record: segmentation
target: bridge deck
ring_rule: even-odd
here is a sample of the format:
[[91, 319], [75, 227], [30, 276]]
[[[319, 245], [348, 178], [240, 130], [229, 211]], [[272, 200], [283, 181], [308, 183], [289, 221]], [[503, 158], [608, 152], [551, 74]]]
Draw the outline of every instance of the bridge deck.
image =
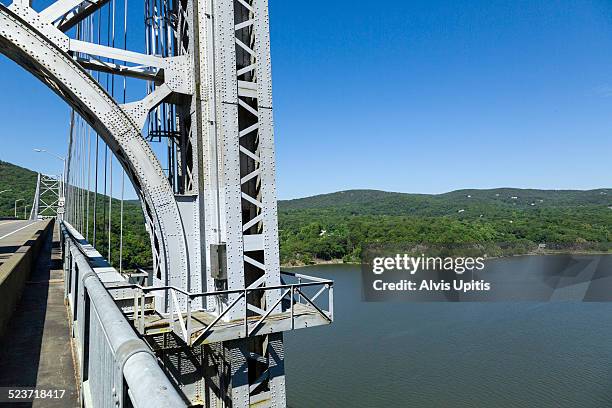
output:
[[0, 265], [5, 262], [23, 245], [33, 236], [34, 232], [38, 229], [40, 224], [36, 221], [22, 220], [0, 220]]
[[[56, 225], [52, 240], [47, 240], [39, 258], [35, 269], [26, 284], [20, 301], [8, 325], [7, 334], [0, 341], [0, 387], [35, 387], [39, 389], [65, 390], [64, 398], [56, 400], [36, 400], [31, 406], [28, 402], [24, 406], [43, 407], [78, 407], [77, 389], [67, 312], [64, 302], [63, 273], [61, 262], [61, 251], [59, 243], [59, 233]], [[38, 227], [21, 221], [21, 224], [0, 222], [0, 251], [5, 254], [21, 240]], [[24, 226], [29, 226], [2, 239], [3, 236]], [[10, 406], [19, 406], [19, 404], [10, 404]]]

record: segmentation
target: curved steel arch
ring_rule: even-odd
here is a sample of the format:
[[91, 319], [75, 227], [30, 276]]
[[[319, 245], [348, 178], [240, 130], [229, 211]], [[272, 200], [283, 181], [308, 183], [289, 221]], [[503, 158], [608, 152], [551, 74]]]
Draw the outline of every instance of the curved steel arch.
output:
[[[23, 6], [12, 5], [10, 9], [0, 4], [0, 52], [19, 64], [47, 85], [81, 115], [100, 136], [113, 152], [125, 170], [141, 200], [145, 216], [150, 218], [152, 227], [149, 231], [154, 259], [156, 251], [160, 256], [158, 263], [161, 267], [162, 281], [184, 287], [184, 282], [172, 282], [173, 275], [176, 280], [189, 269], [185, 232], [178, 207], [171, 187], [163, 172], [162, 167], [148, 144], [142, 136], [137, 124], [115, 100], [66, 52], [56, 44], [69, 41], [60, 35], [54, 36], [53, 27], [41, 21], [37, 14], [33, 13], [26, 20], [12, 10]], [[22, 7], [26, 15], [31, 9]], [[172, 253], [172, 262], [168, 259]]]

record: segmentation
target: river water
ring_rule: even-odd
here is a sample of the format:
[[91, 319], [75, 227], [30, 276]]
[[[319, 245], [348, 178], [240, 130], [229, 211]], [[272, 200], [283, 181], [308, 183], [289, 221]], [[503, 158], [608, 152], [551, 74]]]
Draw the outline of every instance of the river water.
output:
[[591, 408], [612, 407], [612, 303], [551, 302], [547, 303], [524, 302], [504, 303], [369, 303], [361, 301], [361, 275], [359, 265], [326, 265], [301, 268], [301, 273], [333, 279], [335, 283], [335, 321], [333, 325], [299, 330], [285, 335], [288, 406], [293, 407], [519, 407]]

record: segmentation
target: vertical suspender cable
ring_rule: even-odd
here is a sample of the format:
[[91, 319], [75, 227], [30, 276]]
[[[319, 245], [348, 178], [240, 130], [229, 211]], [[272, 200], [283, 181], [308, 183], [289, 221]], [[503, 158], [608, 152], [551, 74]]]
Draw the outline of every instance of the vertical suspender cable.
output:
[[83, 182], [84, 151], [84, 137], [85, 126], [84, 121], [81, 117], [81, 123], [79, 135], [79, 167], [78, 171], [79, 183], [79, 231], [84, 232], [84, 216], [83, 199], [84, 195]]
[[105, 145], [104, 156], [104, 164], [103, 185], [104, 185], [103, 190], [103, 209], [102, 228], [102, 232], [105, 232], [106, 222], [106, 213], [107, 205], [106, 207], [107, 193], [107, 173], [108, 151], [108, 146]]
[[[107, 181], [108, 159], [108, 145], [105, 144], [104, 151], [104, 172], [103, 205], [102, 232], [106, 232], [106, 227], [107, 223], [106, 219], [107, 211], [106, 201], [108, 198], [107, 193], [108, 179]], [[110, 40], [109, 36], [110, 30], [110, 9], [107, 14], [107, 29], [106, 34], [107, 40], [105, 45], [109, 46]], [[108, 92], [109, 86], [109, 82], [110, 74], [106, 73], [106, 89]], [[108, 259], [108, 251], [106, 254], [107, 261]], [[107, 242], [109, 238], [107, 235]]]
[[90, 241], [89, 240], [90, 213], [90, 200], [91, 178], [91, 129], [92, 128], [88, 127], [87, 134], [87, 184], [86, 207], [86, 240]]
[[[91, 128], [89, 125], [87, 128], [87, 163], [86, 204], [86, 219], [85, 236], [87, 241], [89, 241], [90, 212], [90, 200], [91, 178]], [[88, 41], [92, 43], [91, 28], [91, 16], [88, 16], [85, 20], [87, 37]]]
[[112, 210], [113, 188], [113, 171], [112, 173], [113, 168], [112, 164], [113, 160], [113, 156], [112, 151], [109, 160], [109, 206], [108, 229], [108, 261], [112, 266], [111, 253], [111, 244], [112, 222]]
[[82, 143], [83, 121], [79, 115], [79, 125], [77, 137], [77, 150], [78, 148], [77, 157], [76, 177], [77, 193], [77, 215], [78, 219], [77, 224], [78, 231], [82, 231], [82, 207], [81, 203], [82, 197], [81, 181], [82, 169]]
[[[99, 136], [96, 132], [95, 160], [95, 189], [93, 207], [93, 219], [94, 223], [93, 228], [93, 246], [96, 247], [97, 235], [97, 222], [98, 218], [97, 209], [97, 204], [99, 188], [98, 184], [99, 176]], [[93, 24], [97, 29], [97, 37], [95, 42], [100, 45], [101, 33], [101, 9], [100, 7], [96, 13], [97, 19], [94, 18], [94, 22]], [[97, 78], [97, 82], [100, 83], [100, 74], [99, 70], [96, 74]]]
[[[123, 271], [123, 236], [124, 214], [124, 203], [125, 181], [125, 171], [122, 169], [121, 188], [120, 218], [120, 232], [119, 255], [119, 272], [122, 273]], [[127, 48], [127, 0], [124, 0], [124, 43], [124, 50], [128, 49]], [[123, 103], [126, 104], [126, 78], [124, 75], [123, 80]]]
[[73, 226], [78, 227], [77, 222], [78, 224], [78, 199], [77, 180], [76, 173], [78, 170], [78, 152], [77, 148], [78, 142], [78, 136], [79, 116], [76, 116], [73, 140], [73, 163], [72, 176], [73, 182], [71, 183], [73, 186], [73, 198], [72, 196], [74, 219]]
[[75, 211], [75, 220], [74, 227], [79, 229], [79, 221], [80, 223], [79, 214], [79, 200], [80, 196], [78, 187], [79, 185], [79, 176], [78, 178], [80, 161], [79, 158], [79, 144], [80, 140], [79, 137], [81, 124], [81, 120], [80, 116], [77, 116], [77, 124], [75, 133], [74, 150], [75, 163], [74, 168], [74, 179], [75, 195], [74, 199]]
[[[112, 232], [112, 210], [113, 188], [113, 163], [114, 155], [111, 150], [109, 161], [109, 208], [108, 231], [108, 244], [107, 259], [112, 266], [111, 250]], [[116, 0], [112, 0], [112, 10], [109, 10], [109, 18], [112, 22], [111, 33], [111, 42], [110, 46], [114, 48], [115, 44], [115, 28], [116, 6]], [[114, 99], [115, 79], [115, 75], [111, 74], [111, 85], [110, 94]], [[113, 58], [112, 63], [116, 62]]]
[[81, 144], [81, 153], [80, 180], [80, 191], [81, 197], [80, 201], [81, 221], [81, 225], [80, 230], [81, 234], [85, 234], [85, 171], [86, 159], [85, 161], [86, 149], [85, 136], [87, 124], [83, 119], [82, 121]]
[[79, 227], [79, 191], [78, 187], [79, 157], [79, 135], [81, 120], [80, 116], [77, 116], [77, 126], [75, 127], [74, 150], [74, 159], [73, 177], [74, 195], [73, 199], [74, 207], [74, 227], [78, 229]]
[[95, 154], [95, 158], [94, 163], [95, 163], [94, 188], [95, 190], [93, 200], [93, 243], [94, 249], [96, 245], [97, 227], [97, 209], [98, 187], [98, 179], [99, 157], [99, 136], [96, 132]]
[[80, 123], [79, 142], [79, 165], [78, 169], [79, 199], [79, 231], [84, 231], [83, 226], [84, 228], [83, 216], [84, 218], [83, 203], [83, 198], [84, 194], [83, 185], [83, 175], [84, 155], [84, 151], [83, 138], [85, 126], [84, 125], [84, 121], [81, 117]]
[[125, 177], [125, 173], [122, 173], [121, 178], [121, 191], [120, 214], [120, 226], [119, 259], [119, 271], [122, 272], [123, 270], [123, 229], [124, 217], [123, 219], [124, 213], [124, 197]]

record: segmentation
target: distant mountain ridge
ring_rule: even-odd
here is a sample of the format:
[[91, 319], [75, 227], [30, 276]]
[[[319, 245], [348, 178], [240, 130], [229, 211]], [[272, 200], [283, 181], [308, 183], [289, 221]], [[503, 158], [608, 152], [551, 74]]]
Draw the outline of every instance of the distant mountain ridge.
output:
[[[366, 245], [404, 242], [485, 243], [513, 243], [516, 253], [523, 253], [539, 243], [599, 243], [598, 250], [606, 251], [612, 241], [612, 189], [576, 190], [551, 190], [498, 188], [494, 189], [464, 189], [436, 195], [389, 192], [374, 190], [349, 190], [291, 200], [282, 200], [278, 202], [279, 214], [280, 254], [282, 264], [306, 264], [323, 260], [358, 261]], [[124, 245], [124, 267], [148, 266], [151, 262], [150, 245], [144, 226], [142, 211], [137, 200], [129, 200], [124, 203], [125, 214]], [[11, 216], [14, 212], [14, 200], [24, 198], [30, 207], [35, 188], [36, 173], [27, 169], [0, 161], [0, 191], [11, 189], [0, 195], [0, 216]], [[109, 199], [98, 193], [98, 247], [105, 248], [107, 218], [105, 209]], [[112, 225], [114, 237], [119, 235], [119, 211], [113, 210]], [[114, 240], [113, 259], [117, 265], [118, 240]], [[113, 199], [113, 208], [119, 208], [118, 200]], [[18, 213], [23, 214], [22, 202]]]
[[[612, 189], [574, 190], [556, 190], [505, 188], [493, 189], [463, 189], [440, 194], [405, 193], [366, 189], [358, 189], [342, 191], [289, 200], [279, 200], [279, 211], [304, 210], [345, 210], [351, 213], [362, 215], [421, 215], [434, 216], [447, 214], [454, 209], [463, 210], [477, 209], [484, 205], [494, 205], [500, 208], [515, 209], [527, 209], [531, 207], [546, 208], [592, 206], [612, 206]], [[0, 191], [11, 189], [0, 196], [0, 214], [8, 215], [16, 199], [24, 199], [30, 203], [33, 198], [37, 173], [31, 170], [6, 162], [0, 161]], [[126, 200], [126, 203], [138, 205], [137, 200]]]
[[527, 253], [542, 243], [572, 247], [576, 245], [586, 245], [598, 251], [608, 251], [612, 246], [612, 189], [578, 190], [548, 190], [500, 188], [496, 189], [465, 189], [436, 195], [397, 193], [373, 190], [351, 190], [279, 202], [280, 251], [282, 263], [299, 265], [341, 259], [346, 262], [359, 262], [363, 249], [369, 245], [394, 244], [405, 242], [460, 244], [485, 243], [490, 254], [501, 255]]
[[507, 188], [498, 188], [494, 189], [465, 189], [439, 194], [420, 194], [389, 192], [377, 190], [349, 190], [290, 200], [279, 201], [279, 210], [283, 212], [302, 210], [345, 211], [354, 215], [392, 215], [437, 216], [448, 215], [454, 212], [478, 212], [492, 206], [500, 210], [514, 211], [518, 209], [582, 207], [603, 207], [612, 206], [612, 189], [576, 190], [550, 190]]

